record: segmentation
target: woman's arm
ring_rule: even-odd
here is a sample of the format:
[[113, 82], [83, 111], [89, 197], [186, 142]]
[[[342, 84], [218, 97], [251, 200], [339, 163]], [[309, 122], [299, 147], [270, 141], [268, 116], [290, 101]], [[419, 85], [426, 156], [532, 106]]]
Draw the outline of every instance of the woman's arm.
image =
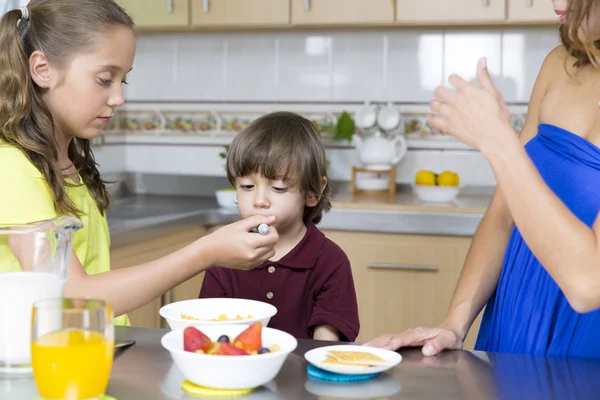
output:
[[533, 253], [559, 286], [574, 309], [579, 312], [588, 312], [600, 307], [600, 220], [596, 219], [592, 229], [579, 220], [546, 185], [523, 149], [512, 142], [494, 150], [485, 144], [481, 151], [490, 162], [514, 219], [524, 239]]
[[[497, 189], [489, 206], [474, 236], [444, 322], [438, 328], [415, 328], [396, 334], [387, 334], [370, 341], [366, 345], [386, 348], [392, 350], [407, 346], [423, 346], [423, 354], [429, 356], [434, 355], [445, 349], [460, 349], [465, 338], [473, 322], [489, 299], [497, 285], [505, 252], [513, 226], [513, 219], [510, 213], [502, 192]], [[527, 118], [520, 136], [522, 146], [536, 134], [539, 121], [539, 112], [551, 75], [548, 71], [551, 61], [546, 61], [542, 67], [531, 96], [527, 114]], [[500, 112], [505, 120], [509, 120], [510, 115], [505, 106]]]
[[597, 219], [592, 229], [579, 220], [546, 185], [514, 134], [509, 124], [500, 118], [503, 102], [488, 73], [485, 62], [480, 62], [477, 69], [478, 80], [481, 87], [470, 84], [455, 75], [449, 79], [457, 89], [456, 93], [444, 88], [435, 89], [439, 101], [432, 102], [432, 108], [438, 115], [430, 117], [430, 121], [435, 127], [451, 134], [481, 151], [490, 163], [511, 214], [529, 248], [560, 287], [571, 305], [577, 312], [586, 312], [600, 307], [600, 223]]
[[461, 349], [464, 340], [474, 320], [487, 302], [497, 285], [502, 265], [503, 256], [508, 242], [513, 224], [501, 192], [497, 190], [484, 217], [475, 234], [451, 302], [446, 319], [439, 327], [433, 328], [421, 327], [394, 334], [386, 334], [368, 342], [364, 345], [394, 350], [401, 347], [414, 346], [423, 346], [423, 355], [432, 356], [446, 349]]

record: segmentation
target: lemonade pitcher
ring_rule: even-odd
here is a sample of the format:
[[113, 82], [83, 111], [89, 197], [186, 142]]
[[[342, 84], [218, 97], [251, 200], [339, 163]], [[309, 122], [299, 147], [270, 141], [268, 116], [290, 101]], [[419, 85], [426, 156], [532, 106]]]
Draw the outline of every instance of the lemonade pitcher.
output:
[[74, 217], [63, 216], [35, 224], [6, 226], [0, 224], [0, 374], [31, 374], [31, 346], [32, 308], [35, 301], [63, 297], [72, 250], [73, 233], [83, 226], [80, 220]]

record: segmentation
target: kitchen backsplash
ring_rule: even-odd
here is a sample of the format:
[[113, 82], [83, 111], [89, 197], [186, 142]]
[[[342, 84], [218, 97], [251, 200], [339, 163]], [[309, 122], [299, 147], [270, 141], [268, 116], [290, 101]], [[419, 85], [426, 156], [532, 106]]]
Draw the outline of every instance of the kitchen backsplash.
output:
[[268, 32], [264, 33], [199, 33], [160, 35], [140, 34], [135, 64], [126, 89], [126, 99], [134, 101], [250, 101], [361, 102], [366, 101], [429, 102], [435, 87], [446, 82], [450, 74], [457, 73], [468, 79], [474, 78], [477, 59], [486, 55], [491, 74], [508, 102], [527, 102], [536, 77], [545, 55], [558, 43], [558, 30], [546, 27], [525, 29], [451, 30], [444, 31], [424, 30], [337, 31]]
[[[491, 169], [481, 154], [448, 137], [429, 131], [424, 118], [435, 87], [446, 82], [450, 74], [457, 73], [468, 79], [474, 79], [476, 59], [486, 55], [491, 75], [513, 111], [513, 126], [518, 133], [522, 125], [529, 96], [544, 57], [558, 42], [557, 30], [549, 28], [526, 29], [452, 30], [445, 31], [415, 30], [237, 33], [140, 34], [134, 70], [128, 78], [125, 94], [128, 102], [124, 112], [107, 131], [104, 145], [95, 149], [102, 171], [108, 173], [125, 171], [139, 174], [224, 177], [223, 161], [219, 156], [225, 144], [249, 121], [269, 111], [288, 110], [300, 113], [315, 121], [321, 128], [333, 122], [341, 111], [355, 112], [365, 100], [382, 103], [393, 102], [402, 113], [404, 124], [401, 132], [408, 137], [409, 152], [398, 166], [397, 182], [410, 184], [416, 171], [423, 168], [439, 171], [449, 169], [460, 173], [462, 185], [493, 186], [495, 182]], [[358, 162], [355, 150], [346, 143], [328, 140], [327, 145], [331, 180], [349, 181], [351, 166]]]

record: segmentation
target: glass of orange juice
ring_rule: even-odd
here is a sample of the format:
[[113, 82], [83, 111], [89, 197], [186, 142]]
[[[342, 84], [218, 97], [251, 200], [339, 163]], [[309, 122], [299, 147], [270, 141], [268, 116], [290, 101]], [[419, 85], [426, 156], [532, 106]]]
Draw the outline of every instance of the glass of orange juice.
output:
[[32, 338], [31, 349], [33, 374], [40, 395], [45, 399], [65, 399], [82, 400], [101, 399], [104, 395], [109, 379], [112, 365], [114, 348], [114, 336], [113, 313], [111, 307], [99, 300], [59, 298], [39, 301], [34, 304], [32, 316]]

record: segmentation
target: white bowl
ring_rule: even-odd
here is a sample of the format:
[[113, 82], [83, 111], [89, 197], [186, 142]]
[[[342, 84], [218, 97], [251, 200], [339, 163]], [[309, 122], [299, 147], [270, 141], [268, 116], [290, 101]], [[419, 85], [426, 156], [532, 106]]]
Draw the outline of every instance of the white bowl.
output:
[[237, 209], [237, 204], [236, 202], [237, 198], [235, 190], [227, 189], [222, 190], [215, 191], [217, 202], [221, 207], [229, 209]]
[[[240, 389], [255, 388], [263, 385], [275, 378], [281, 369], [287, 357], [297, 346], [297, 340], [291, 335], [285, 332], [270, 328], [263, 328], [262, 333], [263, 348], [277, 344], [281, 350], [272, 353], [244, 356], [224, 356], [192, 353], [183, 350], [183, 330], [171, 331], [162, 337], [161, 344], [171, 355], [178, 369], [186, 379], [195, 384], [206, 387], [220, 389]], [[201, 331], [214, 341], [223, 334], [233, 338], [246, 329], [247, 325], [228, 325], [226, 326], [218, 326], [204, 327]]]
[[[169, 326], [172, 330], [178, 330], [183, 329], [188, 326], [193, 326], [199, 329], [206, 326], [239, 325], [249, 325], [259, 320], [265, 328], [271, 319], [277, 312], [277, 308], [267, 303], [252, 300], [231, 298], [205, 298], [203, 299], [196, 299], [174, 302], [161, 307], [159, 314], [168, 322]], [[211, 321], [224, 314], [230, 318], [234, 318], [238, 315], [246, 319], [237, 320]], [[199, 319], [195, 320], [182, 319], [181, 314]], [[249, 319], [245, 318], [249, 315], [253, 317]]]
[[428, 202], [445, 203], [454, 201], [458, 195], [460, 191], [460, 186], [438, 186], [418, 185], [414, 185], [413, 188], [418, 198], [424, 202]]

